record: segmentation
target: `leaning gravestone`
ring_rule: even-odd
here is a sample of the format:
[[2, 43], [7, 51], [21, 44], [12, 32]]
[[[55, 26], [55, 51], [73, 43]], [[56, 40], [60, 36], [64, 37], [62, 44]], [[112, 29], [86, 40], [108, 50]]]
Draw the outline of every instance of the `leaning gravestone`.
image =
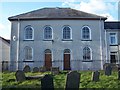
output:
[[50, 75], [45, 75], [41, 80], [41, 90], [46, 90], [47, 89], [54, 90], [53, 77]]
[[59, 67], [51, 67], [51, 71], [53, 75], [59, 74]]
[[26, 65], [23, 70], [25, 73], [30, 72], [31, 72], [30, 66]]
[[40, 67], [39, 70], [41, 72], [45, 72], [46, 71], [46, 67], [42, 66], [44, 67]]
[[34, 73], [39, 72], [39, 68], [38, 67], [34, 67], [33, 70]]
[[106, 65], [105, 71], [105, 75], [110, 76], [112, 73], [112, 68], [109, 64], [107, 67]]
[[92, 81], [96, 81], [95, 82], [99, 81], [100, 72], [96, 71], [92, 73]]
[[80, 78], [80, 73], [79, 73], [76, 71], [72, 71], [67, 74], [66, 86], [65, 90], [76, 89], [74, 90], [79, 90]]
[[15, 74], [16, 80], [18, 81], [22, 81], [26, 80], [26, 78], [24, 72], [20, 70], [18, 70]]
[[120, 80], [120, 69], [118, 72], [118, 80]]

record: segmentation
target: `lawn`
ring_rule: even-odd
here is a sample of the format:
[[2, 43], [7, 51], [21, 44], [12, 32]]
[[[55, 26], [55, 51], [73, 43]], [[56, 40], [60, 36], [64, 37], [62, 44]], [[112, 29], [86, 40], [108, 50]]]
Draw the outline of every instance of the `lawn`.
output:
[[[96, 82], [94, 82], [91, 80], [92, 72], [93, 71], [79, 71], [80, 75], [81, 73], [80, 82], [80, 88], [117, 88], [115, 89], [120, 88], [120, 80], [116, 79], [118, 78], [118, 73], [117, 71], [113, 71], [111, 76], [106, 76], [104, 75], [104, 71], [100, 71], [100, 81]], [[41, 87], [41, 83], [40, 80], [27, 80], [23, 82], [17, 82], [15, 79], [15, 72], [5, 72], [1, 73], [2, 75], [2, 87], [5, 88], [39, 88]], [[55, 88], [65, 88], [66, 79], [67, 73], [67, 71], [63, 71], [58, 75], [53, 75], [54, 85]], [[40, 73], [25, 73], [26, 76], [42, 75], [45, 74], [43, 75], [47, 74], [51, 74], [51, 72], [47, 72], [43, 73], [39, 72]]]

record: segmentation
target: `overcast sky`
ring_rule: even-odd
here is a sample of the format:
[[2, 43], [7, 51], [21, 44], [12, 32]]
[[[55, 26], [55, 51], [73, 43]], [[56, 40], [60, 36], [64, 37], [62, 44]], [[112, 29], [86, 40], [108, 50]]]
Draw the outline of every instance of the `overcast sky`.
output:
[[80, 10], [86, 12], [95, 14], [104, 16], [108, 18], [107, 20], [110, 21], [115, 21], [119, 20], [118, 17], [119, 16], [118, 13], [120, 3], [119, 2], [120, 0], [0, 0], [0, 36], [1, 36], [7, 39], [10, 39], [11, 26], [9, 20], [8, 22], [8, 17], [16, 15], [23, 13], [24, 13], [34, 10], [46, 7], [70, 7], [74, 9]]

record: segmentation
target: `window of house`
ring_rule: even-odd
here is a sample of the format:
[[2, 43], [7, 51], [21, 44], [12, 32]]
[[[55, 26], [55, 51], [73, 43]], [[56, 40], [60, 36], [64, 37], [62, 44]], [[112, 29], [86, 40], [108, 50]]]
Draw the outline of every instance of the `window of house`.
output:
[[85, 47], [83, 50], [83, 60], [91, 60], [91, 51], [89, 47]]
[[63, 31], [63, 38], [64, 40], [68, 40], [72, 38], [71, 35], [71, 28], [68, 26], [64, 26]]
[[117, 44], [117, 34], [115, 33], [110, 33], [110, 44], [113, 45]]
[[82, 39], [85, 40], [90, 40], [91, 39], [90, 32], [90, 28], [88, 26], [84, 26], [82, 29]]
[[49, 26], [45, 26], [44, 31], [44, 39], [50, 40], [51, 38], [52, 40], [52, 28]]
[[118, 63], [118, 53], [116, 52], [110, 52], [110, 63]]
[[27, 26], [26, 28], [25, 26], [25, 38], [24, 36], [25, 40], [32, 40], [33, 38], [33, 28], [31, 26]]
[[31, 47], [28, 46], [27, 45], [24, 49], [25, 60], [32, 60], [33, 58], [33, 51]]

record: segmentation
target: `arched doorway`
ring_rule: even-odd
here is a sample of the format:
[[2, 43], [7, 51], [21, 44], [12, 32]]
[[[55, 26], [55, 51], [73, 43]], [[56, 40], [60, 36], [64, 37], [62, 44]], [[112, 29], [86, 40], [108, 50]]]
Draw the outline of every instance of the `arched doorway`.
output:
[[70, 66], [70, 50], [69, 49], [65, 49], [64, 52], [64, 70], [70, 70], [71, 69]]
[[47, 49], [45, 51], [45, 66], [47, 70], [51, 70], [50, 69], [52, 66], [52, 57], [51, 50]]

